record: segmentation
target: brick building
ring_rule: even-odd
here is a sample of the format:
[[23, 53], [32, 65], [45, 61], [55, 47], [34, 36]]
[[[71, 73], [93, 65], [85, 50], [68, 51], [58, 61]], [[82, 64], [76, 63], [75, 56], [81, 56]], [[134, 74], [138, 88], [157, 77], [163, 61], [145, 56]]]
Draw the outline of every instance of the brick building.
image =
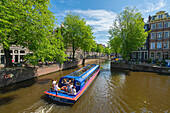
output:
[[170, 46], [169, 48], [170, 39], [169, 35], [170, 31], [170, 17], [168, 13], [165, 13], [165, 11], [161, 11], [157, 13], [155, 14], [157, 15], [153, 15], [151, 18], [150, 22], [150, 26], [151, 30], [149, 40], [149, 58], [155, 59], [157, 58], [161, 60], [163, 59], [167, 59], [170, 58]]

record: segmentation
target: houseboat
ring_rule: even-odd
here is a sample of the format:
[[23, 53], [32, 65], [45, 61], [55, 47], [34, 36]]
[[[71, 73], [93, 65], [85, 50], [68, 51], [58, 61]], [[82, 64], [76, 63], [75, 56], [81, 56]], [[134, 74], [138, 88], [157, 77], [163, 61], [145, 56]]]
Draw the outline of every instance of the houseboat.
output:
[[[74, 104], [86, 90], [90, 85], [96, 77], [100, 71], [99, 65], [94, 64], [90, 64], [86, 66], [66, 76], [60, 78], [58, 85], [58, 86], [62, 89], [57, 92], [52, 90], [49, 90], [44, 92], [46, 95], [48, 97], [55, 101], [62, 102], [60, 103]], [[66, 87], [65, 88], [68, 86], [69, 82], [70, 81], [72, 82], [70, 83], [74, 86], [74, 90], [76, 90], [76, 93], [72, 94], [74, 93], [69, 92], [62, 87]]]

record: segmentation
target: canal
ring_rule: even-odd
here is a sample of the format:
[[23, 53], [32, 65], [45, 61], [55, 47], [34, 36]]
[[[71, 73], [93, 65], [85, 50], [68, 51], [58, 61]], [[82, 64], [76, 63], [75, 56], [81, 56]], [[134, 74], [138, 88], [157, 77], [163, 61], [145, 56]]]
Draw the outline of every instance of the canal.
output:
[[87, 90], [74, 105], [64, 105], [53, 101], [47, 98], [43, 93], [46, 90], [51, 87], [51, 79], [55, 78], [55, 79], [59, 80], [59, 78], [68, 74], [82, 67], [82, 66], [75, 67], [75, 68], [57, 72], [19, 83], [8, 86], [9, 87], [0, 88], [0, 113], [28, 113], [32, 112], [41, 113], [97, 113], [118, 113], [127, 112], [136, 113], [140, 112], [145, 113], [145, 112], [154, 113], [170, 113], [170, 76], [164, 75], [160, 75], [155, 73], [139, 72], [125, 71], [116, 69], [110, 70], [110, 61], [96, 61], [92, 63], [100, 64], [101, 70], [100, 74], [98, 76]]

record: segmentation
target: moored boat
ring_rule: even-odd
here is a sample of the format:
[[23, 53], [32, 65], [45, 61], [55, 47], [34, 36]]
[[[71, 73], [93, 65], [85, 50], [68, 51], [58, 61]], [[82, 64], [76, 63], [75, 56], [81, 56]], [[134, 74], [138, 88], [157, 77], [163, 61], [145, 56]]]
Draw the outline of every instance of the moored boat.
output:
[[[100, 71], [99, 65], [94, 64], [90, 64], [86, 66], [66, 76], [60, 78], [58, 85], [61, 89], [62, 90], [59, 90], [56, 94], [56, 91], [50, 90], [44, 92], [46, 95], [48, 97], [55, 101], [56, 101], [69, 104], [74, 104], [86, 90], [96, 77]], [[75, 86], [76, 92], [76, 93], [72, 94], [74, 93], [68, 92], [69, 91], [63, 89], [63, 87], [67, 87], [69, 81], [72, 81], [72, 85]]]

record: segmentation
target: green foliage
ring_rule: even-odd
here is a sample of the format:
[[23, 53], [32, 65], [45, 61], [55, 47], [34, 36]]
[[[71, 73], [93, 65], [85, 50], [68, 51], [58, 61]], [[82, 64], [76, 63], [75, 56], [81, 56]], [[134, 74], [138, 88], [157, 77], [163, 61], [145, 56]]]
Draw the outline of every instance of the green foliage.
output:
[[158, 63], [159, 61], [159, 59], [157, 57], [155, 60], [155, 63]]
[[110, 48], [109, 47], [105, 47], [104, 49], [104, 53], [108, 55], [111, 53]]
[[104, 47], [102, 45], [98, 44], [97, 43], [97, 47], [96, 52], [100, 54], [101, 53], [103, 53], [104, 49]]
[[152, 59], [150, 57], [147, 61], [147, 63], [150, 63], [148, 64], [152, 63]]
[[33, 54], [27, 55], [26, 59], [31, 59], [36, 62], [36, 61], [40, 60], [44, 61], [45, 59], [50, 61], [55, 59], [61, 61], [61, 62], [65, 60], [64, 56], [65, 56], [62, 42], [59, 33], [53, 34], [52, 33], [54, 28], [54, 24], [56, 20], [51, 11], [48, 10], [49, 6], [49, 0], [4, 0], [0, 1], [0, 31], [0, 43], [4, 46], [2, 47], [9, 50], [9, 47], [13, 44], [24, 47], [28, 48]]
[[78, 15], [77, 15], [73, 13], [69, 12], [65, 18], [64, 19], [64, 23], [65, 29], [61, 30], [63, 31], [64, 42], [66, 46], [67, 48], [67, 46], [72, 47], [73, 51], [73, 58], [74, 60], [75, 51], [79, 48], [80, 48], [85, 51], [90, 51], [95, 42], [94, 41], [94, 37], [92, 35], [92, 30], [91, 26], [86, 25], [86, 21]]
[[166, 66], [166, 64], [165, 60], [162, 60], [161, 64], [162, 62], [162, 66]]
[[92, 52], [96, 52], [97, 48], [97, 44], [94, 42], [91, 49]]
[[[132, 51], [133, 50], [137, 50], [143, 45], [145, 41], [147, 36], [148, 36], [148, 32], [145, 32], [143, 19], [141, 13], [135, 8], [131, 9], [130, 7], [126, 7], [123, 12], [120, 13], [115, 20], [113, 25], [109, 31], [110, 36], [111, 34], [110, 41], [111, 48], [116, 48], [115, 50], [121, 51], [122, 55], [122, 56], [124, 59], [128, 59], [129, 55]], [[113, 40], [114, 38], [118, 38], [118, 42], [119, 43], [115, 43], [117, 40]], [[113, 44], [118, 44], [117, 46]], [[120, 50], [119, 49], [120, 47]]]
[[91, 51], [91, 50], [95, 44], [94, 38], [96, 38], [92, 36], [93, 32], [92, 34], [92, 30], [91, 26], [84, 26], [84, 33], [83, 38], [81, 44], [81, 46], [80, 46], [83, 51], [87, 51], [87, 52]]
[[122, 43], [121, 38], [119, 38], [113, 35], [111, 29], [109, 32], [112, 36], [108, 39], [111, 39], [109, 41], [109, 45], [111, 49], [111, 53], [112, 52], [116, 54], [116, 58], [117, 56], [117, 54], [120, 53], [121, 49], [121, 45]]

